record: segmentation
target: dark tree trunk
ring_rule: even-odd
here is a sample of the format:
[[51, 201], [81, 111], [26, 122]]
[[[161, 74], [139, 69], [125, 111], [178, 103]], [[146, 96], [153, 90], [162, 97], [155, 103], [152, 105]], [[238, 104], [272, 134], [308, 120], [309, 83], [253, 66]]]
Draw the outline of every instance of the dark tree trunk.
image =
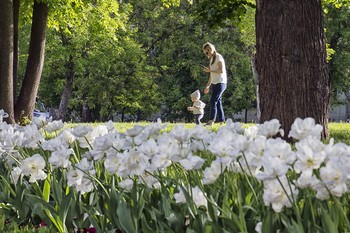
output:
[[257, 59], [256, 64], [259, 80], [259, 87], [261, 118], [260, 122], [268, 121], [275, 118], [279, 120], [285, 132], [284, 138], [287, 139], [292, 124], [297, 117], [303, 118], [310, 117], [314, 118], [317, 123], [323, 125], [324, 129], [322, 133], [323, 138], [328, 137], [328, 116], [329, 94], [329, 83], [326, 60], [326, 48], [324, 36], [323, 20], [321, 0], [257, 0], [256, 22]]
[[83, 104], [82, 113], [82, 122], [91, 122], [92, 117], [91, 116], [91, 112], [88, 105], [84, 102]]
[[261, 115], [260, 106], [259, 88], [259, 79], [258, 74], [256, 68], [256, 60], [257, 59], [253, 58], [251, 60], [252, 74], [253, 72], [254, 81], [256, 89], [256, 107], [257, 111], [256, 122], [260, 122]]
[[75, 74], [74, 69], [74, 63], [73, 58], [74, 57], [70, 56], [69, 60], [65, 65], [65, 69], [66, 83], [63, 91], [61, 97], [61, 99], [59, 107], [59, 118], [63, 120], [65, 120], [68, 108], [69, 100], [72, 94], [73, 89], [73, 85], [74, 75]]
[[14, 123], [14, 109], [13, 86], [13, 24], [13, 10], [12, 12], [13, 0], [1, 0], [0, 3], [1, 14], [0, 17], [0, 76], [0, 109], [2, 109], [9, 114], [9, 118], [6, 119], [10, 123]]
[[142, 116], [141, 115], [141, 111], [139, 110], [137, 110], [136, 121], [136, 122], [140, 121]]
[[46, 31], [48, 10], [48, 6], [41, 2], [34, 1], [33, 14], [30, 43], [28, 60], [24, 78], [19, 96], [16, 104], [15, 111], [15, 118], [19, 119], [22, 113], [27, 116], [31, 119], [35, 104], [35, 101], [40, 82], [44, 60], [44, 56], [46, 36]]
[[19, 16], [20, 0], [14, 0], [13, 3], [13, 33], [14, 37], [13, 42], [14, 46], [13, 53], [13, 92], [14, 103], [15, 102], [17, 93], [16, 94], [16, 89], [18, 81], [18, 56], [18, 40], [19, 36], [18, 30], [19, 20]]

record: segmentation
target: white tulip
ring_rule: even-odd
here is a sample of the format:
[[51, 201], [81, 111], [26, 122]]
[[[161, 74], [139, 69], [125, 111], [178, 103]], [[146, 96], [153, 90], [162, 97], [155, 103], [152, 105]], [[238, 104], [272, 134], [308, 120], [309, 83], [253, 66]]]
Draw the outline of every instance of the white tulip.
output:
[[47, 175], [43, 170], [45, 167], [46, 163], [42, 156], [38, 154], [35, 154], [31, 157], [27, 158], [22, 161], [20, 168], [22, 171], [23, 175], [27, 176], [31, 176], [30, 177], [29, 183], [30, 181], [32, 183], [37, 181], [38, 180], [42, 180], [46, 179]]
[[295, 139], [300, 140], [309, 136], [316, 137], [314, 138], [320, 139], [323, 128], [321, 124], [315, 124], [315, 120], [312, 118], [310, 118], [309, 117], [304, 119], [298, 118], [295, 120], [291, 127], [291, 131], [289, 133], [288, 137], [291, 137]]

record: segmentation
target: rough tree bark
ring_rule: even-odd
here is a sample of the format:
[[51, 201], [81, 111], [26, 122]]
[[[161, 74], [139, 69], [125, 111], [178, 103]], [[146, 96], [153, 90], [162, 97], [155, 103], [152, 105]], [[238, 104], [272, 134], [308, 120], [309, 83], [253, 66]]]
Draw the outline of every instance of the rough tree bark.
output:
[[285, 132], [284, 138], [288, 140], [288, 134], [295, 119], [298, 117], [302, 118], [311, 117], [315, 119], [316, 123], [323, 125], [323, 131], [321, 136], [324, 138], [328, 136], [329, 80], [326, 59], [326, 48], [324, 36], [323, 17], [322, 13], [321, 0], [257, 0], [256, 17], [256, 25], [257, 57], [256, 64], [259, 80], [259, 87], [261, 118], [260, 123], [275, 118], [279, 120]]
[[15, 102], [16, 94], [17, 96], [16, 89], [18, 81], [18, 58], [19, 40], [18, 42], [19, 35], [18, 37], [19, 32], [18, 28], [19, 22], [19, 16], [20, 0], [13, 0], [13, 22], [14, 26], [13, 33], [13, 58], [13, 97]]
[[47, 4], [40, 2], [34, 1], [30, 44], [29, 50], [29, 54], [24, 78], [20, 92], [17, 102], [15, 106], [15, 117], [18, 121], [22, 113], [27, 116], [31, 119], [33, 111], [35, 106], [35, 102], [40, 81], [44, 62], [44, 56], [46, 37], [46, 30], [47, 22], [48, 8]]
[[0, 64], [0, 109], [2, 109], [9, 114], [9, 118], [6, 119], [10, 123], [14, 123], [14, 114], [13, 105], [14, 107], [13, 96], [13, 13], [12, 9], [13, 5], [13, 0], [0, 0], [0, 8], [2, 12], [0, 16]]

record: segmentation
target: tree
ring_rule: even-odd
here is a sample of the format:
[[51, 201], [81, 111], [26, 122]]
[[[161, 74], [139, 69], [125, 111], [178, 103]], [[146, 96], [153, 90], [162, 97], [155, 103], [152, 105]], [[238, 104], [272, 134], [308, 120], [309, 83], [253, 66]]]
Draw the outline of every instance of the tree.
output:
[[0, 16], [0, 32], [1, 30], [0, 38], [0, 78], [0, 109], [4, 109], [9, 115], [8, 121], [12, 123], [14, 122], [13, 95], [13, 23], [12, 0], [2, 0], [0, 3], [0, 9], [2, 9], [2, 13]]
[[[298, 0], [294, 1], [284, 0], [279, 1], [265, 0], [256, 0], [256, 18], [255, 22], [256, 34], [256, 52], [255, 69], [259, 84], [259, 93], [261, 117], [260, 123], [274, 118], [278, 119], [286, 133], [283, 138], [288, 139], [288, 133], [295, 118], [313, 117], [317, 123], [322, 124], [324, 128], [322, 135], [324, 137], [328, 136], [328, 116], [329, 94], [329, 84], [326, 57], [326, 47], [324, 35], [323, 20], [321, 0], [312, 0], [308, 1]], [[209, 24], [220, 25], [230, 19], [240, 19], [245, 12], [244, 6], [253, 6], [252, 1], [230, 0], [219, 0], [214, 4], [209, 1], [204, 0], [200, 3], [205, 7], [210, 8], [210, 11], [201, 11], [199, 15], [206, 19]]]
[[[250, 88], [254, 89], [252, 82], [246, 81], [247, 77], [251, 77], [251, 72], [249, 66], [249, 59], [242, 51], [242, 44], [238, 40], [239, 31], [234, 26], [232, 22], [220, 27], [211, 28], [204, 24], [198, 18], [194, 17], [194, 11], [202, 6], [196, 2], [191, 5], [187, 1], [183, 1], [177, 6], [166, 8], [157, 0], [149, 0], [146, 4], [142, 1], [136, 1], [133, 5], [134, 12], [139, 17], [131, 19], [134, 26], [135, 24], [139, 30], [135, 36], [139, 36], [139, 41], [142, 41], [143, 47], [148, 48], [149, 54], [147, 63], [154, 66], [155, 73], [159, 76], [158, 84], [160, 88], [159, 91], [162, 95], [163, 104], [161, 109], [163, 120], [170, 121], [192, 121], [193, 115], [186, 110], [186, 106], [192, 104], [188, 95], [197, 89], [202, 91], [208, 78], [207, 74], [202, 72], [200, 64], [204, 65], [209, 62], [202, 52], [201, 47], [206, 41], [212, 41], [224, 56], [229, 76], [229, 82], [227, 90], [223, 99], [224, 103], [224, 107], [228, 117], [233, 113], [238, 112], [244, 109], [252, 106], [252, 103], [255, 98], [255, 93], [245, 90]], [[209, 95], [203, 95], [202, 100], [207, 103], [209, 102]], [[206, 112], [205, 118], [209, 117], [209, 112]], [[243, 99], [246, 100], [243, 104], [236, 104], [243, 101]]]
[[20, 94], [17, 102], [15, 101], [16, 97], [18, 54], [18, 38], [19, 0], [7, 1], [1, 1], [1, 7], [7, 12], [0, 15], [0, 26], [2, 30], [0, 47], [3, 60], [0, 66], [1, 71], [0, 76], [1, 83], [0, 88], [1, 95], [0, 102], [0, 108], [5, 110], [10, 116], [8, 120], [11, 123], [18, 121], [23, 112], [30, 118], [34, 108], [36, 95], [41, 76], [45, 44], [45, 33], [47, 20], [48, 8], [47, 4], [42, 1], [40, 2], [34, 1], [33, 13], [32, 30], [29, 55], [25, 78], [24, 78]]
[[17, 95], [16, 89], [18, 80], [18, 68], [19, 60], [18, 62], [19, 52], [18, 54], [19, 46], [19, 33], [18, 29], [19, 25], [19, 16], [20, 0], [14, 0], [13, 3], [13, 97], [14, 99]]
[[[154, 108], [156, 95], [143, 90], [153, 85], [145, 85], [152, 79], [147, 72], [148, 66], [144, 62], [145, 54], [139, 43], [134, 38], [134, 25], [126, 25], [131, 8], [128, 3], [119, 4], [113, 0], [109, 1], [87, 2], [80, 8], [84, 10], [74, 7], [74, 14], [69, 10], [71, 18], [65, 18], [57, 22], [57, 30], [49, 30], [48, 36], [50, 45], [47, 50], [47, 59], [43, 85], [46, 89], [41, 91], [44, 97], [50, 95], [49, 99], [62, 100], [58, 103], [50, 101], [52, 107], [59, 105], [59, 113], [63, 116], [72, 110], [85, 109], [90, 111], [92, 121], [97, 120], [102, 121], [111, 119], [119, 113], [138, 115], [141, 111], [145, 112]], [[147, 102], [140, 101], [143, 97]]]
[[297, 117], [303, 118], [310, 117], [314, 118], [317, 123], [323, 125], [322, 137], [328, 137], [328, 131], [329, 84], [326, 57], [326, 45], [325, 43], [321, 0], [311, 0], [307, 1], [301, 0], [292, 1], [288, 0], [277, 1], [265, 0], [257, 0], [256, 13], [256, 37], [257, 45], [256, 64], [259, 80], [259, 88], [261, 115], [261, 122], [275, 118], [279, 120], [286, 133], [283, 137], [287, 139], [292, 124]]
[[[201, 45], [208, 40], [215, 42], [227, 61], [227, 67], [232, 77], [224, 101], [228, 115], [250, 107], [255, 95], [248, 89], [253, 85], [245, 80], [250, 76], [249, 61], [242, 51], [242, 45], [237, 39], [238, 32], [232, 24], [213, 30], [195, 19], [193, 13], [197, 5], [193, 6], [186, 1], [168, 8], [161, 1], [155, 0], [140, 1], [132, 0], [119, 3], [113, 0], [105, 1], [86, 1], [72, 0], [68, 2], [61, 2], [55, 9], [50, 9], [44, 67], [38, 94], [43, 102], [52, 109], [58, 108], [61, 116], [67, 115], [69, 121], [71, 113], [80, 114], [82, 108], [90, 111], [92, 121], [97, 120], [102, 121], [112, 119], [119, 114], [130, 115], [135, 119], [150, 119], [153, 114], [162, 112], [162, 116], [167, 115], [163, 120], [185, 119], [189, 121], [193, 116], [184, 108], [190, 103], [189, 94], [196, 88], [202, 89], [208, 77], [201, 70], [199, 64], [207, 64], [207, 60], [201, 52]], [[21, 50], [28, 40], [28, 25], [21, 29]], [[23, 71], [23, 56], [21, 56], [20, 75]]]
[[22, 114], [26, 115], [30, 118], [35, 106], [35, 102], [40, 82], [44, 60], [45, 47], [46, 37], [46, 27], [47, 25], [48, 7], [46, 3], [34, 1], [33, 12], [33, 16], [30, 42], [29, 53], [26, 71], [19, 96], [15, 106], [15, 118], [19, 119]]

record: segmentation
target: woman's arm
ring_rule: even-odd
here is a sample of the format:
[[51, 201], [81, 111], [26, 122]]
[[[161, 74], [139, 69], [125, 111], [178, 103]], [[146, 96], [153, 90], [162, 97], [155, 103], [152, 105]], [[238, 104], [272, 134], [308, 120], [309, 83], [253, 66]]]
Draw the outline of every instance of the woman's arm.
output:
[[209, 77], [208, 81], [205, 88], [203, 92], [206, 94], [210, 91], [209, 90], [211, 83], [211, 77]]

